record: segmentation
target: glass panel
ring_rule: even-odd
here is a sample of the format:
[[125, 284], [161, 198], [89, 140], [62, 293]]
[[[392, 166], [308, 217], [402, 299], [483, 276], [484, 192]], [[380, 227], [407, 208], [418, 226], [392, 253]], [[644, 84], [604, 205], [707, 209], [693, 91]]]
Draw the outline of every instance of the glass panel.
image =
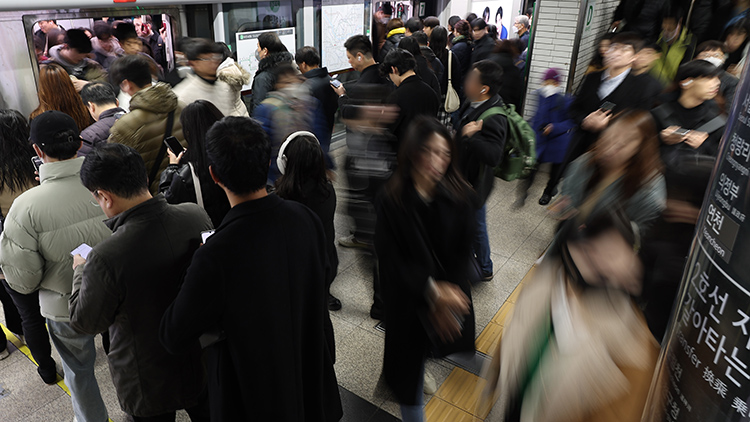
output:
[[294, 26], [292, 0], [282, 0], [280, 1], [272, 1], [237, 3], [227, 3], [223, 4], [225, 35], [227, 43], [232, 51], [236, 51], [236, 46], [235, 33], [268, 29], [290, 27]]

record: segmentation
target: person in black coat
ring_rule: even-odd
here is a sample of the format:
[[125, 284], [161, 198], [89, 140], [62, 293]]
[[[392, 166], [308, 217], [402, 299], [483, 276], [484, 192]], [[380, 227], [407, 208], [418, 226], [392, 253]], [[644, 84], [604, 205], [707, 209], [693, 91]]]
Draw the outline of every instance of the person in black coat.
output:
[[517, 112], [521, 113], [521, 104], [524, 93], [524, 86], [522, 73], [515, 64], [515, 59], [519, 54], [513, 42], [509, 40], [500, 41], [494, 55], [491, 56], [491, 60], [495, 61], [503, 69], [502, 84], [499, 93], [505, 104], [513, 104]]
[[481, 18], [477, 18], [471, 23], [472, 27], [472, 35], [474, 42], [474, 47], [471, 56], [471, 65], [482, 60], [489, 59], [496, 49], [496, 41], [488, 34], [487, 23]]
[[404, 421], [423, 421], [424, 417], [422, 402], [425, 358], [429, 353], [436, 357], [462, 351], [473, 352], [475, 327], [469, 280], [473, 226], [472, 207], [469, 200], [470, 188], [460, 175], [451, 157], [457, 156], [449, 131], [434, 118], [420, 117], [413, 122], [399, 155], [399, 167], [377, 202], [378, 213], [375, 242], [384, 293], [386, 333], [382, 376], [401, 406], [401, 416]]
[[[230, 206], [225, 194], [213, 181], [210, 174], [205, 145], [205, 135], [211, 126], [225, 116], [211, 103], [205, 100], [197, 100], [184, 108], [180, 116], [180, 121], [188, 146], [186, 150], [176, 156], [170, 147], [166, 150], [169, 157], [169, 165], [162, 173], [160, 179], [159, 192], [164, 195], [168, 203], [173, 204], [188, 202], [196, 203], [207, 212], [214, 226], [218, 227], [229, 210]], [[198, 200], [198, 191], [195, 184], [197, 178], [202, 199]]]
[[100, 146], [87, 155], [80, 172], [81, 182], [94, 196], [108, 218], [105, 223], [113, 232], [112, 236], [96, 245], [85, 260], [80, 254], [74, 257], [73, 291], [70, 297], [70, 324], [76, 331], [93, 335], [109, 330], [111, 345], [107, 358], [121, 408], [133, 417], [173, 417], [177, 409], [186, 409], [194, 421], [209, 421], [208, 399], [205, 393], [206, 384], [200, 346], [196, 338], [185, 342], [171, 354], [159, 343], [159, 328], [162, 316], [177, 295], [185, 273], [201, 240], [201, 232], [212, 229], [211, 221], [204, 211], [194, 204], [169, 205], [162, 196], [152, 197], [149, 191], [146, 167], [139, 153], [132, 148], [116, 143], [107, 143]]
[[[304, 84], [310, 89], [311, 95], [319, 101], [322, 107], [323, 116], [326, 122], [326, 131], [319, 140], [325, 151], [329, 151], [335, 120], [335, 116], [338, 109], [338, 96], [331, 86], [331, 78], [326, 67], [320, 67], [321, 61], [319, 52], [313, 47], [306, 46], [296, 52], [295, 60], [299, 68], [306, 80]], [[333, 162], [328, 154], [324, 154], [327, 168], [333, 168]]]
[[387, 74], [389, 79], [396, 85], [396, 90], [387, 97], [386, 103], [396, 105], [399, 109], [398, 117], [390, 126], [391, 132], [395, 135], [399, 143], [403, 141], [407, 127], [417, 116], [426, 115], [436, 117], [440, 106], [438, 94], [427, 84], [416, 75], [416, 61], [413, 55], [407, 51], [400, 49], [396, 49], [388, 54], [385, 60], [381, 65], [382, 73]]
[[[429, 37], [429, 47], [440, 61], [443, 68], [442, 78], [440, 79], [441, 93], [444, 97], [447, 92], [449, 79], [454, 90], [458, 93], [461, 99], [463, 96], [463, 76], [461, 72], [461, 65], [456, 54], [447, 48], [448, 40], [447, 41], [448, 32], [444, 27], [438, 26], [433, 29]], [[450, 57], [451, 63], [448, 62]], [[449, 68], [451, 72], [449, 76]]]
[[465, 78], [469, 71], [472, 63], [472, 52], [474, 47], [474, 43], [471, 34], [472, 29], [469, 23], [464, 20], [456, 22], [455, 29], [456, 35], [451, 42], [451, 50], [458, 59], [461, 66], [460, 70], [463, 77]]
[[550, 182], [539, 203], [545, 206], [557, 192], [556, 186], [566, 169], [567, 165], [588, 150], [596, 140], [600, 132], [606, 128], [613, 117], [622, 111], [630, 109], [650, 110], [659, 93], [658, 87], [648, 83], [642, 75], [637, 76], [632, 73], [632, 66], [638, 53], [643, 48], [644, 42], [637, 35], [622, 33], [612, 38], [610, 49], [605, 58], [605, 64], [609, 67], [603, 71], [590, 73], [584, 80], [575, 99], [570, 108], [571, 117], [579, 128], [572, 139], [558, 173], [550, 176]]
[[81, 147], [77, 153], [79, 157], [86, 156], [98, 143], [107, 142], [110, 135], [110, 130], [116, 121], [126, 113], [125, 109], [120, 108], [115, 91], [111, 84], [104, 82], [90, 82], [83, 87], [80, 94], [84, 104], [87, 106], [94, 123], [82, 131], [80, 135], [83, 141]]
[[[429, 85], [437, 95], [439, 98], [441, 94], [440, 84], [436, 73], [427, 58], [422, 54], [422, 50], [419, 45], [417, 40], [413, 37], [408, 37], [401, 41], [398, 48], [408, 51], [414, 56], [417, 65], [415, 69], [416, 74], [421, 80]], [[428, 49], [431, 54], [433, 52]]]
[[502, 84], [502, 69], [493, 61], [485, 60], [474, 64], [466, 80], [464, 88], [467, 98], [459, 112], [460, 118], [456, 133], [457, 143], [460, 153], [460, 168], [464, 177], [473, 187], [476, 193], [475, 210], [476, 232], [472, 246], [481, 272], [480, 276], [482, 281], [490, 281], [493, 277], [493, 266], [489, 241], [486, 225], [486, 201], [493, 188], [494, 180], [494, 169], [502, 162], [508, 130], [508, 122], [503, 114], [490, 113], [492, 108], [503, 106], [503, 102], [498, 93]]
[[386, 24], [386, 36], [385, 41], [382, 47], [379, 51], [379, 62], [383, 62], [388, 53], [398, 48], [400, 41], [405, 38], [405, 33], [406, 29], [404, 26], [403, 21], [399, 18], [393, 18]]
[[[276, 181], [276, 193], [282, 198], [302, 203], [315, 212], [322, 222], [327, 242], [327, 252], [329, 265], [331, 269], [327, 282], [329, 291], [328, 296], [328, 309], [333, 311], [340, 310], [342, 306], [339, 300], [330, 294], [330, 286], [336, 276], [339, 262], [335, 242], [334, 217], [336, 206], [336, 193], [327, 175], [321, 146], [313, 134], [308, 132], [296, 132], [289, 136], [280, 149], [277, 164], [282, 177]], [[335, 355], [335, 349], [331, 330], [331, 350]]]
[[261, 34], [258, 38], [258, 56], [259, 60], [258, 68], [252, 82], [252, 101], [248, 111], [252, 115], [255, 108], [267, 98], [268, 94], [274, 89], [275, 81], [274, 69], [286, 63], [290, 63], [295, 59], [281, 41], [275, 32], [268, 32]]
[[252, 119], [243, 117], [225, 117], [208, 131], [206, 142], [212, 177], [225, 191], [232, 208], [216, 231], [196, 253], [177, 297], [163, 315], [159, 339], [167, 350], [177, 353], [203, 335], [211, 404], [211, 420], [219, 421], [271, 420], [285, 422], [310, 421], [332, 422], [340, 420], [343, 414], [331, 353], [324, 335], [328, 319], [326, 284], [331, 272], [327, 256], [327, 240], [320, 219], [304, 205], [267, 193], [266, 184], [270, 158], [270, 143], [260, 125]]

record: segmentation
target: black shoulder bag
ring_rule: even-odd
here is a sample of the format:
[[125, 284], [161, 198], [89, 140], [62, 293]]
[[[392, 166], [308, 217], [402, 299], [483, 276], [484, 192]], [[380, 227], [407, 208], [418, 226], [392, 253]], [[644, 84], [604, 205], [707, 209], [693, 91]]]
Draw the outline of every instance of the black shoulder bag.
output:
[[[166, 144], [163, 141], [160, 148], [155, 161], [150, 171], [149, 176], [149, 188], [153, 184], [159, 169], [166, 154], [167, 150]], [[166, 127], [164, 135], [164, 139], [168, 138], [172, 133], [174, 121], [174, 117], [175, 111], [173, 110], [168, 113], [166, 123]]]

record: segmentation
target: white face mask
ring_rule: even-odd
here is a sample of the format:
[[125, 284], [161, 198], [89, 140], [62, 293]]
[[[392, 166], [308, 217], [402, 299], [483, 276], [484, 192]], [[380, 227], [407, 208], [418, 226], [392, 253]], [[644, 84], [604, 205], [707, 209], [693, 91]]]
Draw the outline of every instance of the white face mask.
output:
[[545, 98], [546, 98], [559, 93], [563, 93], [563, 89], [562, 86], [546, 85], [542, 86], [539, 90], [541, 96]]
[[704, 59], [706, 61], [707, 61], [717, 67], [722, 67], [725, 62], [725, 60], [721, 58], [717, 57], [709, 57]]

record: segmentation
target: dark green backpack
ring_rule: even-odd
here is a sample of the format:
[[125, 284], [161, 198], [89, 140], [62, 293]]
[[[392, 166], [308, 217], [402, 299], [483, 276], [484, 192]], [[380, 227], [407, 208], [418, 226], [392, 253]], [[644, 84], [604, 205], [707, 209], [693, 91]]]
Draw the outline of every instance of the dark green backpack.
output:
[[536, 135], [534, 131], [531, 127], [515, 110], [515, 105], [504, 105], [490, 108], [481, 115], [477, 120], [484, 120], [490, 116], [499, 114], [506, 117], [508, 124], [508, 129], [503, 159], [500, 165], [494, 169], [495, 176], [506, 181], [512, 181], [521, 178], [527, 178], [535, 168], [537, 159], [535, 143]]

